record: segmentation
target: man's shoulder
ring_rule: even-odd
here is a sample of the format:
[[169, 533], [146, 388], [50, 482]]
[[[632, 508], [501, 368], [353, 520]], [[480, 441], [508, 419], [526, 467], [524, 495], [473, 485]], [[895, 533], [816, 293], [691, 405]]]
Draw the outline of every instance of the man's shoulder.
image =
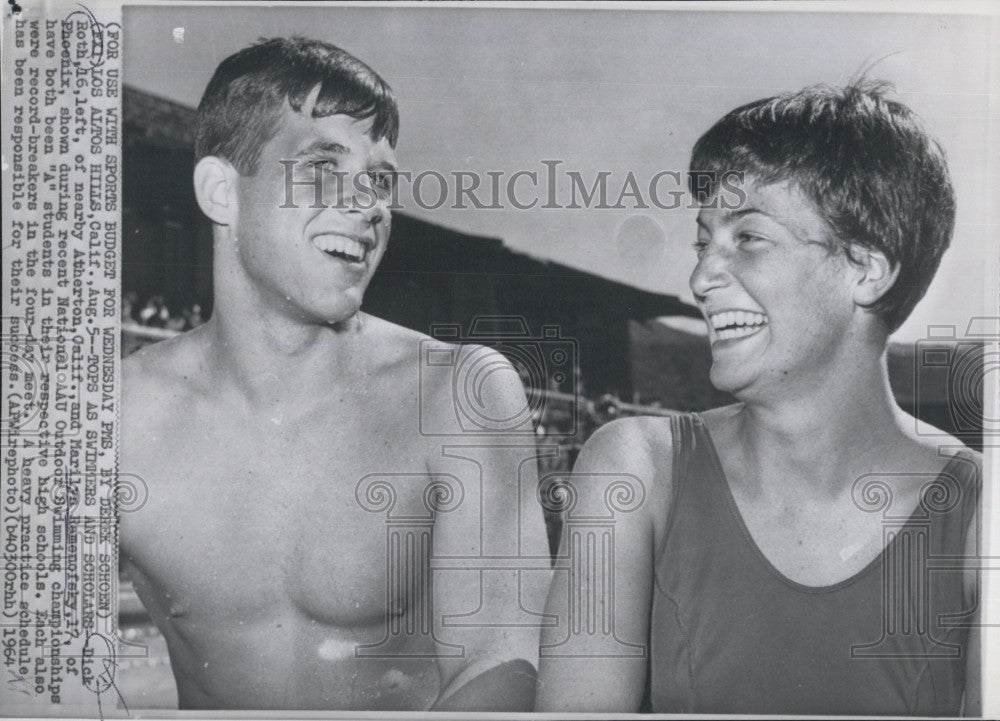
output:
[[366, 334], [374, 340], [407, 346], [411, 346], [418, 343], [422, 340], [429, 339], [427, 335], [377, 316], [366, 314], [362, 314], [361, 322]]
[[422, 348], [420, 369], [421, 387], [433, 397], [451, 407], [465, 417], [477, 419], [475, 425], [485, 432], [521, 431], [532, 426], [532, 406], [528, 400], [525, 386], [528, 381], [519, 374], [510, 360], [497, 350], [487, 346], [471, 344], [459, 344], [432, 339], [425, 342]]
[[182, 400], [196, 393], [202, 373], [196, 359], [198, 352], [197, 331], [190, 331], [177, 337], [146, 346], [125, 358], [122, 364], [122, 400], [125, 408], [134, 412], [139, 409], [157, 407], [163, 411], [164, 404], [174, 400]]
[[422, 415], [433, 419], [451, 432], [462, 433], [464, 426], [456, 419], [463, 418], [470, 422], [474, 430], [484, 433], [521, 432], [530, 427], [532, 415], [525, 393], [524, 382], [510, 361], [496, 349], [486, 346], [436, 338], [377, 318], [367, 318], [365, 322], [370, 332], [369, 338], [372, 348], [377, 350], [380, 362], [394, 369], [394, 373], [416, 379], [419, 387], [419, 401]]
[[363, 319], [364, 332], [367, 343], [366, 353], [380, 364], [397, 367], [409, 367], [416, 368], [420, 362], [426, 344], [436, 342], [431, 337], [423, 333], [375, 316], [365, 315]]
[[437, 338], [427, 334], [395, 323], [380, 317], [365, 314], [362, 321], [366, 336], [372, 344], [384, 352], [389, 353], [415, 351], [409, 356], [416, 361], [420, 356], [416, 351], [423, 348], [462, 350], [467, 353], [469, 349], [482, 347], [471, 344]]
[[[523, 384], [517, 380], [517, 372], [502, 353], [487, 346], [441, 339], [419, 332], [373, 316], [365, 316], [364, 323], [372, 350], [378, 354], [383, 362], [418, 368], [423, 382], [430, 388], [449, 388], [458, 378], [471, 373], [476, 376], [469, 380], [490, 380], [479, 390], [500, 389], [523, 391]], [[507, 383], [499, 383], [497, 374], [507, 377]]]

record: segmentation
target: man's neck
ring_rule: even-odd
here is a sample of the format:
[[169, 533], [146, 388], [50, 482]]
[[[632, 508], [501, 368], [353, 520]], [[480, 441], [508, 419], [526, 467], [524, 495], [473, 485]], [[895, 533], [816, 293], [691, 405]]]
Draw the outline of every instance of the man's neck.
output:
[[308, 317], [289, 300], [270, 291], [248, 276], [232, 249], [235, 242], [226, 229], [216, 228], [214, 284], [215, 300], [212, 316], [202, 335], [204, 357], [214, 377], [216, 387], [255, 408], [274, 408], [284, 405], [299, 408], [308, 407], [323, 391], [330, 391], [365, 359], [353, 350], [363, 330], [363, 316], [359, 311], [337, 323]]
[[272, 311], [239, 312], [223, 303], [216, 308], [203, 333], [202, 344], [205, 358], [219, 388], [234, 393], [252, 406], [273, 408], [290, 403], [300, 406], [306, 405], [322, 390], [329, 390], [357, 364], [357, 354], [351, 351], [363, 329], [363, 316], [359, 313], [339, 324], [309, 322]]

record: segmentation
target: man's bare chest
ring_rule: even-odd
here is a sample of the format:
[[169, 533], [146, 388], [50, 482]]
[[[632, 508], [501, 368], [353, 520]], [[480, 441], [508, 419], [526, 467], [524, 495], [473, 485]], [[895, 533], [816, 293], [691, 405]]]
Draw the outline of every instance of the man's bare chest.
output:
[[[406, 612], [417, 589], [391, 588], [391, 529], [377, 492], [390, 486], [397, 513], [428, 518], [422, 538], [428, 539], [431, 519], [424, 506], [424, 482], [390, 483], [394, 477], [425, 479], [428, 442], [415, 432], [407, 432], [406, 420], [354, 413], [294, 421], [278, 416], [263, 419], [217, 418], [215, 424], [178, 424], [123, 459], [123, 470], [131, 459], [150, 488], [146, 506], [123, 521], [123, 536], [135, 561], [156, 586], [168, 589], [174, 612], [206, 614], [241, 612], [249, 616], [290, 608], [315, 620], [340, 626], [364, 626], [384, 621], [386, 615]], [[403, 575], [420, 583], [423, 574], [414, 568]], [[406, 559], [410, 567], [425, 563], [419, 553]]]

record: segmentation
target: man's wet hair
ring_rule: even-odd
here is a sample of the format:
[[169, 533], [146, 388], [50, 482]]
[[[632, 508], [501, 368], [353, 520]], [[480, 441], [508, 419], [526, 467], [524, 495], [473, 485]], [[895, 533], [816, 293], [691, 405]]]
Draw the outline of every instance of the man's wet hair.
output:
[[900, 326], [925, 293], [951, 240], [955, 217], [955, 199], [944, 153], [938, 142], [927, 134], [910, 108], [886, 97], [892, 86], [881, 81], [861, 80], [842, 88], [819, 85], [749, 103], [729, 112], [701, 137], [695, 145], [690, 165], [689, 188], [700, 204], [714, 199], [724, 173], [745, 172], [744, 182], [792, 182], [806, 195], [832, 230], [831, 249], [845, 251], [849, 259], [853, 245], [881, 251], [900, 272], [894, 284], [871, 308], [892, 333]]
[[371, 119], [370, 137], [377, 141], [385, 138], [394, 148], [398, 137], [399, 117], [397, 105], [390, 87], [375, 71], [349, 53], [331, 44], [301, 37], [262, 40], [228, 57], [219, 65], [207, 87], [198, 108], [195, 153], [196, 162], [207, 155], [226, 158], [243, 176], [256, 174], [261, 149], [277, 133], [285, 102], [300, 113], [310, 93], [318, 85], [320, 89], [311, 113], [313, 118], [342, 114], [358, 120]]

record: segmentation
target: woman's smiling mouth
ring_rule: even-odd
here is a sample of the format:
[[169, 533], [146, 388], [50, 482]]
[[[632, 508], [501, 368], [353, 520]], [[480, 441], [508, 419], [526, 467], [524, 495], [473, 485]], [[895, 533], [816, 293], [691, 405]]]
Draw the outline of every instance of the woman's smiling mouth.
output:
[[768, 325], [767, 317], [761, 313], [745, 310], [727, 310], [719, 312], [708, 314], [708, 323], [710, 344], [721, 341], [745, 338], [754, 335]]

